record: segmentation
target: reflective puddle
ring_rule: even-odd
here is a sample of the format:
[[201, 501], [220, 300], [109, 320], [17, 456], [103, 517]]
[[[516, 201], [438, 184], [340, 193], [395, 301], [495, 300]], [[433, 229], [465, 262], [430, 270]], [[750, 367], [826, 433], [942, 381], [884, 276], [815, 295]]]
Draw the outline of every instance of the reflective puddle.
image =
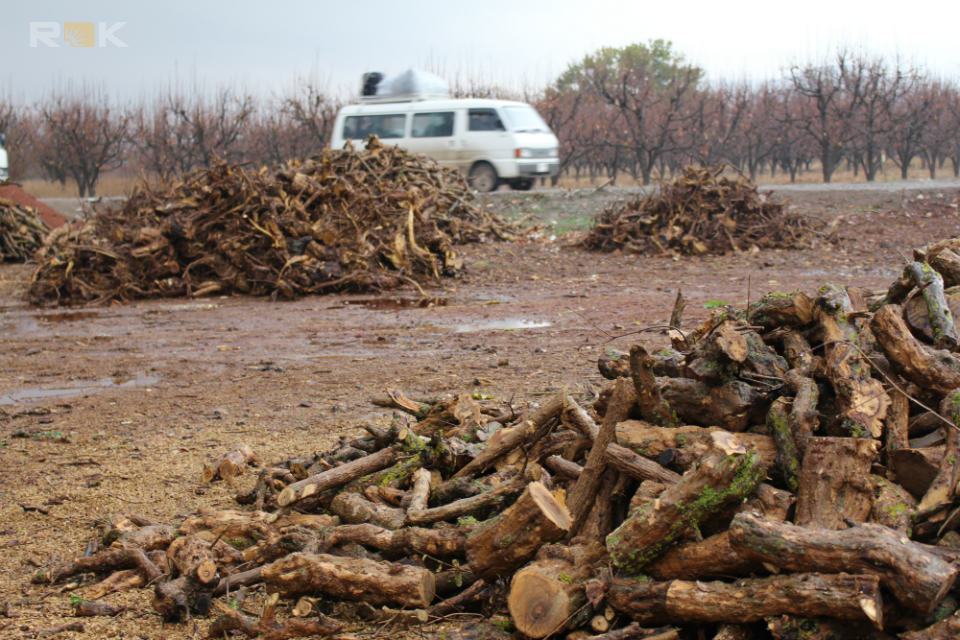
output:
[[26, 403], [52, 399], [74, 398], [95, 393], [104, 389], [148, 387], [159, 382], [160, 377], [155, 375], [139, 374], [129, 378], [114, 378], [110, 377], [89, 381], [84, 381], [75, 385], [51, 388], [39, 387], [30, 387], [19, 389], [0, 395], [0, 405], [10, 405], [18, 403]]
[[497, 319], [473, 321], [465, 323], [454, 325], [453, 330], [457, 333], [467, 333], [487, 331], [516, 330], [528, 330], [548, 327], [553, 324], [548, 321], [540, 321], [521, 318], [508, 318], [504, 319]]

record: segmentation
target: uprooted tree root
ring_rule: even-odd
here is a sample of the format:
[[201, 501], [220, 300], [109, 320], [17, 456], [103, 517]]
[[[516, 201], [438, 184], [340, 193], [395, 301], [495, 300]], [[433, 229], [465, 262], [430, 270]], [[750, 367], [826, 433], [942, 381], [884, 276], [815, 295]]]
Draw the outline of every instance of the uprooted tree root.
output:
[[470, 203], [472, 195], [461, 175], [428, 159], [371, 139], [364, 150], [325, 150], [318, 157], [289, 163], [273, 175], [265, 169], [254, 171], [222, 162], [194, 173], [167, 189], [141, 185], [121, 208], [99, 212], [79, 227], [57, 229], [48, 239], [28, 292], [34, 304], [65, 304], [156, 297], [237, 293], [286, 297], [349, 290], [377, 290], [459, 274], [463, 264], [453, 245], [513, 237], [515, 228]]

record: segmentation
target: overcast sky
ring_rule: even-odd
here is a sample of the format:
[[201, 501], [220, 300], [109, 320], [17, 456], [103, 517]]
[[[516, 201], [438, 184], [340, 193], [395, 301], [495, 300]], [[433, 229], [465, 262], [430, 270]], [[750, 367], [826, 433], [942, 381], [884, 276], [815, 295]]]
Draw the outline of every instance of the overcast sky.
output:
[[[27, 101], [66, 84], [94, 84], [121, 98], [135, 98], [172, 82], [208, 88], [228, 82], [264, 94], [283, 90], [298, 78], [311, 77], [324, 82], [330, 91], [346, 93], [357, 89], [361, 72], [374, 69], [392, 73], [411, 67], [435, 67], [452, 76], [459, 74], [509, 86], [541, 86], [572, 62], [595, 48], [665, 37], [713, 78], [758, 79], [774, 76], [794, 62], [820, 58], [839, 45], [909, 60], [941, 75], [960, 78], [960, 1], [899, 2], [848, 0], [738, 1], [482, 0], [396, 0], [236, 1], [170, 0], [98, 2], [23, 0], [5, 3], [0, 19], [0, 94]], [[85, 48], [30, 46], [31, 22], [127, 23], [115, 30], [115, 37], [128, 45]]]

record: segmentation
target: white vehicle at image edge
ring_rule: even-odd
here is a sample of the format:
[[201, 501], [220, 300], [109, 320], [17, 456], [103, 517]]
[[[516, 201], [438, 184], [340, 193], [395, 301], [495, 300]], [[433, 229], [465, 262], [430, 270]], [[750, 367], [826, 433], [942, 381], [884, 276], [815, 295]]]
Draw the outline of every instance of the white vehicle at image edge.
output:
[[9, 173], [8, 156], [5, 147], [5, 138], [4, 134], [0, 133], [0, 183], [7, 181], [9, 178]]
[[423, 72], [409, 71], [386, 81], [377, 73], [365, 74], [362, 103], [341, 108], [334, 123], [331, 146], [340, 149], [348, 140], [358, 147], [373, 133], [386, 143], [433, 158], [442, 166], [459, 169], [465, 174], [472, 188], [482, 192], [492, 191], [504, 183], [514, 189], [530, 190], [536, 178], [555, 176], [559, 171], [558, 140], [534, 108], [523, 102], [489, 99], [450, 99], [444, 80]]

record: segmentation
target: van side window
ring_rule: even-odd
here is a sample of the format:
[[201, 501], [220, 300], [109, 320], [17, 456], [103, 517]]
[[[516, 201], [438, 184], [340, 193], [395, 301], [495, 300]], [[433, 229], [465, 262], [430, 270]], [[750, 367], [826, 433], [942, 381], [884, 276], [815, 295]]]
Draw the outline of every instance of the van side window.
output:
[[373, 134], [382, 139], [397, 138], [403, 138], [405, 133], [406, 119], [406, 114], [385, 114], [381, 115], [371, 115], [351, 116], [345, 117], [343, 139], [362, 140]]
[[468, 118], [469, 122], [468, 127], [469, 131], [504, 131], [505, 127], [495, 109], [483, 108], [481, 109], [468, 109]]
[[433, 113], [418, 113], [413, 115], [412, 128], [412, 138], [440, 137], [448, 137], [453, 135], [454, 123], [454, 112], [435, 112]]

